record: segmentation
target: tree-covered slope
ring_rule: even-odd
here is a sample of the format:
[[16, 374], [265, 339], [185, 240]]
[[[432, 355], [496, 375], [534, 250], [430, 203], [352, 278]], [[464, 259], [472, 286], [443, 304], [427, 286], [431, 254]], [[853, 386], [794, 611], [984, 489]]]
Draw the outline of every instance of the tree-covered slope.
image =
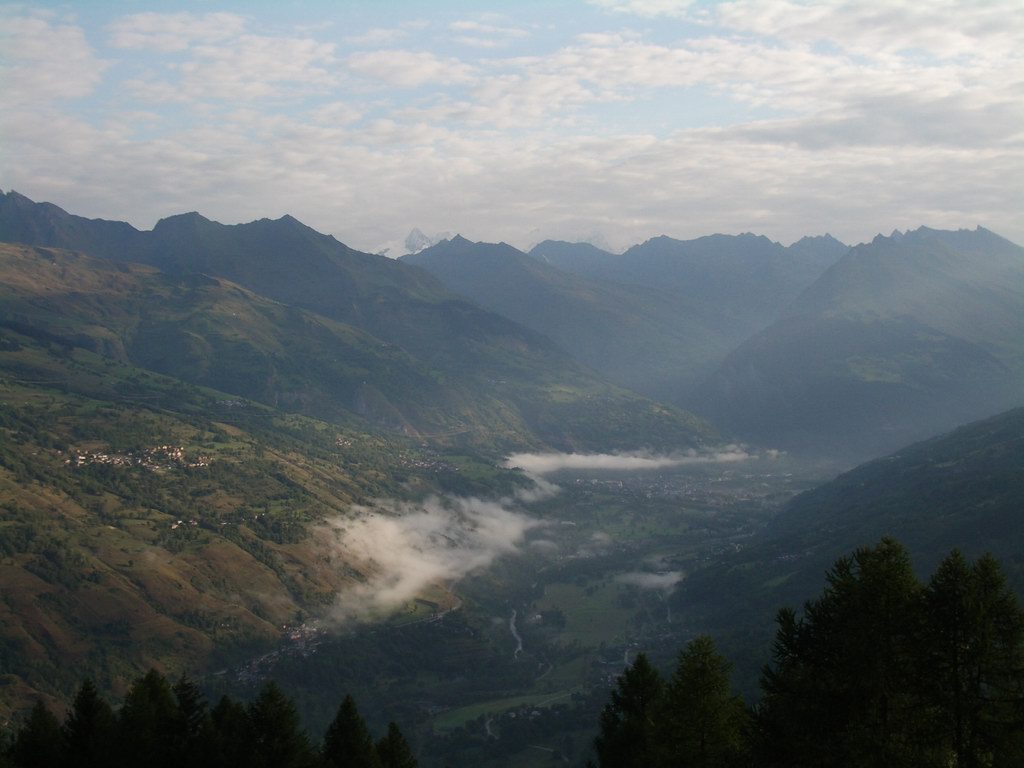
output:
[[691, 616], [694, 623], [721, 638], [743, 667], [746, 687], [752, 684], [757, 667], [749, 649], [767, 645], [770, 637], [763, 628], [780, 605], [800, 606], [815, 591], [823, 574], [841, 554], [891, 535], [906, 545], [918, 574], [930, 573], [954, 547], [973, 559], [989, 552], [1002, 561], [1011, 583], [1024, 595], [1024, 528], [1021, 524], [1024, 501], [1024, 409], [1016, 409], [954, 430], [862, 465], [794, 498], [763, 531], [725, 562], [695, 573], [682, 583], [673, 599], [680, 614]]
[[772, 540], [797, 543], [819, 549], [859, 546], [889, 534], [905, 543], [923, 569], [931, 569], [952, 548], [959, 548], [971, 557], [990, 552], [1001, 560], [1018, 584], [1024, 573], [1024, 449], [1024, 408], [1018, 408], [914, 445], [846, 472], [831, 482], [796, 497], [769, 527], [767, 535]]
[[1024, 612], [997, 559], [985, 554], [974, 561], [955, 550], [946, 556], [925, 584], [914, 574], [906, 548], [888, 537], [836, 560], [826, 573], [824, 593], [799, 607], [780, 607], [772, 653], [764, 653], [758, 706], [750, 711], [730, 692], [730, 663], [716, 651], [710, 637], [700, 635], [682, 650], [673, 676], [664, 682], [642, 653], [621, 677], [601, 715], [595, 747], [600, 768], [625, 768], [638, 765], [666, 768], [682, 765], [847, 768], [851, 766], [1017, 766], [1024, 758]]

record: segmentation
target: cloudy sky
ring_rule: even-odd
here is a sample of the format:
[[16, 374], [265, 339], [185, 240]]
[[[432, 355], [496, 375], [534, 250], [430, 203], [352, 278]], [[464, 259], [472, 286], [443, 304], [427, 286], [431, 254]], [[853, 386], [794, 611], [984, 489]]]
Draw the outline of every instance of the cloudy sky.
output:
[[661, 233], [686, 239], [715, 231], [761, 233], [783, 242], [827, 231], [852, 244], [896, 228], [985, 226], [1022, 244], [1024, 237], [1024, 19], [1020, 0], [886, 0], [867, 1], [736, 0], [393, 1], [160, 2], [23, 2], [0, 6], [0, 185], [86, 216], [123, 219], [147, 229], [163, 216], [193, 210], [228, 224], [289, 214], [364, 251], [402, 242], [412, 226], [525, 247], [545, 238], [598, 239], [617, 249]]

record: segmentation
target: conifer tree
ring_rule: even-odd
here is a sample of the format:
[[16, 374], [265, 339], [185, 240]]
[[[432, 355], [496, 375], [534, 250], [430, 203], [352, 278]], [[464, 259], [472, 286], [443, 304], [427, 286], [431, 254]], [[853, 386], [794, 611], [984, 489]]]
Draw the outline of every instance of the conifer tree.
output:
[[377, 751], [382, 768], [417, 768], [417, 762], [408, 743], [395, 722], [389, 722], [387, 733], [377, 744]]
[[746, 747], [744, 742], [748, 716], [742, 700], [730, 692], [730, 666], [724, 656], [718, 654], [710, 637], [699, 636], [688, 644], [680, 655], [677, 667], [666, 688], [656, 719], [656, 764], [668, 768], [695, 766], [703, 768], [725, 767], [739, 764], [745, 757]]
[[80, 688], [62, 728], [67, 746], [65, 765], [71, 768], [108, 768], [113, 747], [115, 734], [115, 719], [113, 711], [107, 702], [101, 698], [92, 680], [86, 679]]
[[359, 712], [352, 696], [347, 694], [325, 735], [323, 755], [328, 764], [337, 768], [381, 768], [381, 761], [365, 721]]
[[970, 566], [959, 551], [955, 551], [942, 562], [925, 590], [926, 624], [922, 643], [924, 696], [936, 717], [934, 739], [945, 737], [957, 766], [972, 768], [992, 764], [1020, 764], [1024, 718], [1024, 614], [997, 561], [986, 555]]
[[659, 674], [650, 663], [645, 654], [641, 653], [634, 662], [618, 679], [616, 688], [611, 692], [611, 702], [605, 706], [600, 716], [599, 731], [595, 744], [599, 768], [649, 768], [653, 763], [652, 737], [655, 710], [663, 689], [663, 683]]
[[315, 758], [307, 736], [302, 728], [294, 702], [285, 695], [273, 681], [265, 684], [255, 700], [249, 705], [248, 712], [254, 738], [254, 764], [271, 768], [304, 768], [315, 764]]
[[172, 768], [177, 764], [183, 735], [178, 727], [177, 706], [169, 684], [161, 674], [151, 669], [146, 675], [136, 681], [128, 691], [118, 717], [118, 750], [123, 754], [122, 763], [144, 765], [150, 768]]
[[183, 674], [177, 683], [172, 687], [177, 710], [177, 717], [181, 728], [187, 739], [195, 739], [207, 724], [209, 719], [209, 712], [207, 703], [200, 689], [193, 681]]
[[38, 700], [24, 724], [17, 733], [11, 749], [12, 763], [20, 768], [51, 768], [63, 764], [65, 749], [64, 736], [57, 718]]
[[212, 737], [208, 753], [207, 765], [249, 765], [255, 763], [256, 735], [254, 726], [248, 710], [245, 706], [225, 695], [211, 711], [210, 716]]
[[183, 761], [193, 768], [213, 763], [208, 761], [214, 750], [215, 736], [208, 704], [198, 687], [192, 680], [183, 675], [173, 687], [176, 709], [175, 725], [180, 743], [178, 751]]
[[802, 619], [790, 610], [779, 611], [773, 666], [765, 669], [762, 678], [763, 699], [760, 712], [765, 760], [771, 764], [831, 766], [882, 766], [911, 765], [927, 745], [923, 736], [926, 730], [913, 690], [915, 682], [912, 661], [918, 631], [920, 585], [913, 576], [907, 551], [893, 539], [884, 539], [877, 547], [858, 549], [852, 557], [841, 558], [827, 575], [827, 587], [822, 597], [806, 604]]

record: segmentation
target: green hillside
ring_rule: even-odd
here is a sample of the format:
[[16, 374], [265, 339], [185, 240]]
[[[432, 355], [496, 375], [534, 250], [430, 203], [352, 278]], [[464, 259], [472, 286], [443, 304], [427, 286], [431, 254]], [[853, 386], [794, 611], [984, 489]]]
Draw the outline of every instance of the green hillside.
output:
[[0, 244], [0, 324], [46, 339], [57, 339], [110, 357], [187, 381], [321, 418], [343, 422], [358, 414], [369, 422], [399, 430], [440, 430], [446, 422], [437, 405], [448, 405], [446, 395], [458, 391], [440, 386], [430, 371], [397, 348], [385, 346], [364, 332], [317, 315], [273, 302], [222, 280], [196, 275], [172, 277], [144, 265], [112, 262], [56, 249], [30, 248]]
[[330, 551], [313, 536], [313, 525], [328, 515], [346, 514], [351, 503], [397, 492], [425, 492], [438, 484], [437, 473], [415, 467], [438, 466], [437, 457], [403, 442], [278, 411], [235, 396], [187, 384], [61, 342], [30, 337], [5, 328], [0, 329], [0, 584], [0, 712], [9, 713], [37, 690], [54, 697], [65, 696], [85, 673], [109, 690], [153, 666], [171, 673], [202, 669], [277, 642], [281, 628], [322, 612], [344, 588], [362, 578], [355, 568], [329, 558]]

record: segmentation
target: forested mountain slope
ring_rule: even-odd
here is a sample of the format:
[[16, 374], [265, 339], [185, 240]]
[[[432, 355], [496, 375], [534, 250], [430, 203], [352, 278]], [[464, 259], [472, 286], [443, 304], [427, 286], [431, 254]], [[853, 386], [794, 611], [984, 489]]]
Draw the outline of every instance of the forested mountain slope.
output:
[[[338, 408], [388, 415], [380, 421], [408, 431], [495, 446], [552, 444], [564, 448], [674, 448], [697, 443], [708, 427], [682, 411], [659, 405], [615, 387], [577, 363], [545, 337], [455, 296], [422, 270], [381, 257], [358, 253], [290, 218], [227, 227], [192, 213], [162, 221], [151, 233], [115, 223], [85, 220], [46, 204], [36, 204], [13, 192], [0, 199], [0, 238], [66, 248], [92, 249], [118, 261], [148, 263], [164, 272], [163, 280], [186, 279], [191, 275], [226, 278], [260, 295], [264, 313], [276, 316], [263, 326], [286, 326], [263, 334], [288, 333], [300, 350], [318, 342], [296, 338], [308, 309], [323, 317], [311, 321], [337, 343], [339, 334], [346, 337], [349, 352], [322, 350], [325, 360], [315, 365], [346, 369], [340, 387], [365, 385], [366, 398], [339, 397]], [[218, 335], [215, 322], [187, 329], [168, 315], [141, 329], [176, 336], [175, 344], [139, 344], [136, 351], [150, 355], [142, 364], [196, 381], [189, 355], [199, 353], [199, 372], [211, 359], [202, 334]], [[278, 368], [272, 349], [251, 350], [244, 363], [265, 367], [251, 383], [244, 365], [236, 371], [239, 386], [258, 386], [262, 374]], [[39, 316], [66, 311], [47, 304], [54, 299], [65, 301], [70, 290], [25, 299]], [[103, 304], [125, 300], [132, 306], [133, 297], [106, 292]], [[408, 416], [414, 403], [422, 403], [423, 421]], [[244, 317], [235, 329], [244, 335], [252, 330]], [[274, 343], [290, 357], [292, 343], [279, 340]], [[184, 299], [201, 297], [203, 289], [183, 293]], [[95, 326], [103, 323], [82, 315], [77, 320]], [[135, 309], [111, 309], [115, 314], [128, 315]], [[31, 292], [31, 280], [25, 280], [19, 290]], [[266, 298], [279, 303], [272, 311]]]
[[[929, 574], [954, 547], [973, 559], [990, 552], [1002, 562], [1012, 585], [1024, 595], [1024, 527], [1021, 523], [1024, 500], [1024, 409], [1015, 409], [910, 446], [888, 456], [864, 464], [794, 498], [763, 531], [724, 563], [698, 572], [683, 582], [673, 599], [681, 614], [692, 615], [695, 624], [723, 639], [730, 651], [742, 648], [745, 655], [757, 641], [750, 636], [751, 626], [765, 625], [780, 605], [800, 606], [815, 591], [823, 574], [838, 556], [859, 546], [869, 546], [888, 535], [905, 543], [918, 574]], [[751, 686], [757, 670], [753, 659], [742, 655], [736, 662], [744, 668], [744, 685]], [[767, 646], [769, 635], [758, 629], [759, 641]]]

